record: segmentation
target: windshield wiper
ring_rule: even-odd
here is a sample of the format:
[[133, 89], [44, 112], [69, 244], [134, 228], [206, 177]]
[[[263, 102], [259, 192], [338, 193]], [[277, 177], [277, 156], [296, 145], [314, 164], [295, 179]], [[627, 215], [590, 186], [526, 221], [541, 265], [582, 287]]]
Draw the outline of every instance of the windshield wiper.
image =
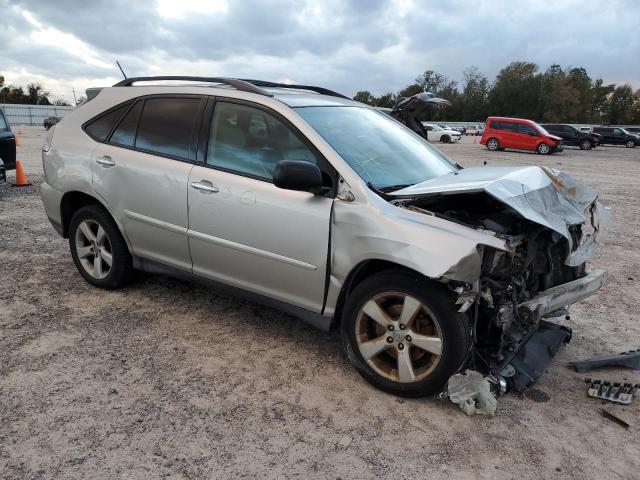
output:
[[397, 185], [387, 186], [380, 188], [376, 188], [374, 187], [375, 190], [385, 193], [393, 192], [413, 185], [415, 184], [403, 184], [401, 185]]

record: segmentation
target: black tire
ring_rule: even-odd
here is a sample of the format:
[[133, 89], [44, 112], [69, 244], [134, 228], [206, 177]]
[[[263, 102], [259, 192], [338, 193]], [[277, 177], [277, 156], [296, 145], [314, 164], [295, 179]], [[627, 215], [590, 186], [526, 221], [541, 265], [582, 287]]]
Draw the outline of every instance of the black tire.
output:
[[[399, 271], [385, 271], [369, 277], [356, 287], [346, 300], [345, 306], [341, 320], [341, 334], [342, 344], [346, 355], [362, 377], [374, 386], [382, 390], [395, 395], [410, 397], [426, 396], [441, 391], [449, 378], [462, 367], [470, 347], [470, 322], [467, 315], [458, 313], [452, 295], [445, 286], [410, 273]], [[430, 309], [436, 317], [442, 336], [442, 353], [435, 367], [425, 378], [409, 383], [403, 383], [391, 380], [376, 372], [361, 354], [356, 338], [356, 322], [361, 309], [373, 297], [386, 292], [396, 292], [412, 296]]]
[[496, 138], [492, 137], [493, 138], [488, 139], [486, 145], [487, 149], [491, 151], [496, 151], [501, 149], [499, 142]]
[[636, 142], [630, 140], [626, 142], [625, 145], [628, 148], [634, 148], [636, 146]]
[[593, 148], [592, 142], [588, 140], [584, 140], [580, 142], [579, 146], [581, 150], [588, 150], [592, 148]]
[[449, 136], [448, 135], [444, 135], [441, 139], [442, 143], [450, 143], [451, 140]]
[[552, 153], [553, 149], [547, 144], [543, 142], [536, 147], [536, 152], [539, 154], [545, 154], [547, 155]]
[[[69, 243], [72, 257], [78, 270], [87, 282], [97, 287], [108, 289], [115, 289], [125, 285], [133, 279], [135, 274], [132, 264], [132, 258], [125, 241], [110, 214], [103, 207], [96, 205], [88, 205], [77, 210], [71, 219], [69, 231]], [[104, 229], [109, 243], [112, 260], [112, 264], [105, 278], [97, 278], [88, 272], [78, 255], [76, 238], [78, 230], [84, 221], [88, 221], [98, 225]]]

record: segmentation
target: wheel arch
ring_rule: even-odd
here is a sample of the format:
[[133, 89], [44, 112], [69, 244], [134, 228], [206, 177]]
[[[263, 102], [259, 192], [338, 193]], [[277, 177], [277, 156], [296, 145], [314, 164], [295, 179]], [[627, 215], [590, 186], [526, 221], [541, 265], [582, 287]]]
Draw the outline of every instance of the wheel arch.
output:
[[331, 327], [333, 329], [337, 328], [340, 324], [345, 302], [350, 293], [363, 281], [373, 275], [381, 272], [394, 270], [400, 272], [407, 273], [430, 281], [437, 282], [432, 278], [428, 277], [414, 269], [392, 261], [380, 259], [369, 259], [360, 262], [351, 269], [342, 286], [337, 300]]

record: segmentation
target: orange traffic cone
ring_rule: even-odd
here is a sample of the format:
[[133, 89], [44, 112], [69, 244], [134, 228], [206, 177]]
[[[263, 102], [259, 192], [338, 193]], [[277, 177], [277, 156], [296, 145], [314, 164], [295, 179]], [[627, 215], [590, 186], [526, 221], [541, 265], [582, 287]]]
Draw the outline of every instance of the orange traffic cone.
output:
[[24, 172], [20, 161], [18, 160], [16, 163], [16, 183], [13, 184], [13, 186], [20, 187], [29, 186], [33, 184], [29, 183], [27, 178]]
[[17, 146], [21, 146], [21, 143], [19, 138], [16, 134], [15, 139], [15, 145]]

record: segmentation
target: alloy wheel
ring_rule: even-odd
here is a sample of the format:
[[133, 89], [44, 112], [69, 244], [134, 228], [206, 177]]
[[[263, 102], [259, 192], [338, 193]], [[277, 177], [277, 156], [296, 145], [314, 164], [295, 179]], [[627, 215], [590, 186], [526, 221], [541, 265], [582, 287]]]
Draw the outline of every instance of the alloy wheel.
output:
[[497, 150], [499, 146], [498, 143], [499, 142], [495, 139], [490, 139], [487, 144], [487, 146], [489, 149], [490, 150]]
[[90, 219], [86, 219], [81, 222], [76, 230], [75, 239], [75, 245], [78, 258], [82, 266], [88, 274], [97, 279], [102, 279], [108, 276], [111, 270], [113, 262], [113, 253], [111, 243], [103, 227], [95, 221]]
[[636, 145], [635, 144], [633, 141], [629, 141], [626, 143], [626, 147], [628, 148], [632, 148]]
[[440, 361], [442, 355], [443, 341], [442, 333], [437, 317], [427, 306], [412, 296], [397, 292], [386, 292], [377, 295], [368, 300], [359, 311], [355, 324], [356, 342], [360, 353], [369, 366], [378, 374], [392, 381], [403, 383], [410, 383], [422, 380], [432, 373]]
[[549, 153], [550, 149], [550, 148], [547, 144], [543, 143], [541, 143], [538, 147], [538, 149], [539, 153], [544, 154], [545, 154]]

